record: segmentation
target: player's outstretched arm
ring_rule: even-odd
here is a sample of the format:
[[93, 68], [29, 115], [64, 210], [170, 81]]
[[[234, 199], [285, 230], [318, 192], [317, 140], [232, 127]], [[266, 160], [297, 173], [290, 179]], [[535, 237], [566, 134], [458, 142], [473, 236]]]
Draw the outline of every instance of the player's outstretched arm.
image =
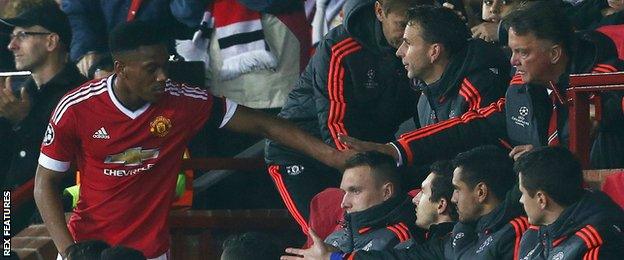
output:
[[224, 127], [232, 131], [256, 135], [260, 135], [278, 142], [289, 147], [297, 150], [320, 161], [329, 166], [338, 169], [342, 169], [345, 161], [355, 152], [348, 150], [341, 152], [326, 144], [319, 139], [314, 137], [298, 128], [297, 126], [290, 122], [243, 106], [238, 106], [233, 116]]
[[60, 254], [64, 257], [66, 257], [65, 250], [74, 243], [67, 227], [63, 210], [59, 189], [59, 185], [64, 175], [64, 173], [53, 171], [39, 165], [36, 172], [34, 190], [34, 196], [36, 204], [40, 212], [42, 218]]

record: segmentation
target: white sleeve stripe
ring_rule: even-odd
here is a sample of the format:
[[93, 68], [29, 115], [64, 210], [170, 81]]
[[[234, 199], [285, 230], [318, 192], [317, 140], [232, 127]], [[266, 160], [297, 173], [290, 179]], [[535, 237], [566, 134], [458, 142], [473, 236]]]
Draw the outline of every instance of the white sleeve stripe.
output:
[[187, 97], [190, 97], [198, 99], [207, 100], [209, 100], [208, 99], [207, 95], [196, 95], [188, 93], [178, 91], [174, 90], [166, 89], [171, 95], [178, 96], [183, 95]]
[[78, 96], [91, 92], [95, 90], [98, 90], [103, 87], [104, 87], [105, 89], [106, 85], [103, 79], [101, 81], [87, 85], [76, 90], [68, 94], [59, 101], [57, 106], [54, 111], [52, 118], [55, 118], [58, 114], [61, 109], [62, 111], [62, 107], [66, 106], [66, 103]]
[[38, 160], [39, 164], [44, 167], [50, 170], [60, 172], [64, 172], [68, 170], [70, 166], [70, 162], [65, 162], [56, 160], [50, 157], [49, 157], [42, 153], [40, 153], [40, 156]]
[[233, 116], [235, 112], [238, 105], [238, 104], [231, 100], [226, 98], [226, 109], [225, 114], [219, 128], [221, 128], [226, 125]]
[[168, 90], [180, 92], [189, 93], [206, 96], [208, 96], [208, 95], [207, 91], [196, 86], [186, 85], [188, 84], [182, 83], [175, 83], [170, 80], [169, 79], [166, 83], [166, 89]]
[[86, 95], [82, 97], [75, 99], [70, 102], [67, 103], [65, 107], [63, 107], [61, 111], [57, 113], [55, 117], [53, 119], [54, 124], [58, 124], [67, 109], [75, 104], [79, 103], [90, 98], [90, 97], [98, 95], [103, 93], [107, 91], [105, 87], [94, 92], [90, 92]]
[[193, 87], [190, 87], [183, 85], [180, 89], [185, 92], [201, 95], [206, 95], [207, 97], [208, 93], [207, 92], [201, 89]]

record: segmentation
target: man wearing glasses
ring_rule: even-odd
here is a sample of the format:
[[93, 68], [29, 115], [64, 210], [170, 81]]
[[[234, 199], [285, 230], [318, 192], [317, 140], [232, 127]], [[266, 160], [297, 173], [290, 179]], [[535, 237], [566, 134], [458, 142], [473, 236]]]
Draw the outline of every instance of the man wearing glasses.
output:
[[[7, 151], [10, 156], [8, 165], [0, 165], [0, 176], [4, 181], [2, 186], [6, 189], [12, 189], [21, 185], [33, 178], [36, 171], [39, 150], [51, 111], [61, 98], [63, 94], [87, 80], [78, 71], [74, 64], [68, 63], [68, 50], [71, 39], [71, 31], [69, 23], [64, 13], [55, 4], [51, 3], [33, 7], [26, 10], [13, 19], [0, 20], [0, 26], [7, 26], [12, 29], [11, 39], [7, 47], [13, 54], [15, 59], [15, 68], [19, 71], [30, 71], [32, 76], [21, 85], [17, 85], [18, 77], [0, 78], [0, 149]], [[30, 224], [32, 215], [36, 212], [35, 204], [31, 202], [23, 216], [15, 217], [15, 233]]]

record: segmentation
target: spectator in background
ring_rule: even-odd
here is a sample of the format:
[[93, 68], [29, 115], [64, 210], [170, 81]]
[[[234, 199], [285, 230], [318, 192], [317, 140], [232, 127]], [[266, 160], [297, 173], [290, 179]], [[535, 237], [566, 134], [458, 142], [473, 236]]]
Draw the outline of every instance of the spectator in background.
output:
[[[20, 91], [13, 92], [4, 79], [0, 80], [0, 138], [0, 143], [10, 149], [10, 159], [3, 187], [7, 189], [13, 189], [32, 179], [36, 170], [39, 150], [46, 128], [49, 117], [54, 107], [65, 93], [83, 83], [85, 79], [78, 71], [73, 63], [68, 62], [68, 51], [71, 38], [71, 30], [66, 16], [54, 2], [48, 2], [25, 10], [14, 18], [1, 21], [12, 28], [11, 40], [8, 46], [15, 58], [16, 69], [31, 71], [32, 77], [23, 84]], [[13, 230], [20, 230], [30, 224], [31, 217], [36, 211], [34, 203], [29, 203], [22, 212], [26, 216], [16, 217], [13, 223]]]
[[[14, 61], [11, 52], [7, 49], [3, 47], [9, 44], [10, 38], [9, 36], [12, 31], [10, 27], [6, 27], [2, 26], [4, 27], [0, 27], [0, 72], [7, 71], [14, 71]], [[13, 13], [14, 8], [11, 0], [0, 0], [0, 19], [5, 19], [13, 17], [17, 15]], [[0, 165], [2, 165], [2, 162], [0, 158]]]
[[519, 189], [522, 194], [520, 201], [523, 205], [529, 221], [533, 226], [523, 234], [518, 259], [619, 259], [624, 255], [624, 211], [606, 195], [599, 191], [588, 191], [583, 188], [583, 175], [580, 164], [571, 152], [561, 147], [542, 147], [534, 150], [520, 157], [516, 163], [514, 169], [519, 175]]
[[[0, 19], [7, 19], [12, 18], [16, 16], [22, 11], [47, 2], [54, 2], [51, 0], [0, 0]], [[14, 59], [12, 54], [9, 50], [3, 47], [8, 45], [10, 40], [9, 36], [12, 31], [12, 27], [4, 26], [0, 25], [0, 72], [7, 71], [14, 71], [15, 69]]]
[[565, 4], [563, 5], [569, 18], [572, 22], [573, 27], [577, 30], [581, 30], [594, 29], [603, 25], [624, 24], [624, 1], [620, 0], [585, 0], [575, 5]]
[[472, 33], [472, 37], [482, 39], [489, 42], [499, 42], [499, 32], [501, 29], [501, 23], [505, 17], [513, 11], [525, 5], [529, 0], [483, 0], [482, 11], [481, 18], [483, 22], [471, 28]]
[[[367, 1], [349, 0], [344, 5], [345, 18], [343, 24], [331, 30], [319, 44], [314, 55], [290, 95], [278, 116], [294, 122], [308, 132], [320, 137], [328, 144], [342, 150], [346, 148], [338, 139], [338, 134], [348, 134], [371, 141], [384, 142], [392, 140], [400, 124], [416, 115], [417, 92], [412, 89], [403, 65], [394, 53], [401, 42], [406, 23], [406, 10], [418, 4], [432, 4], [432, 0], [393, 0]], [[300, 226], [303, 232], [307, 232], [310, 203], [313, 196], [325, 188], [338, 186], [340, 174], [315, 160], [297, 153], [276, 142], [268, 141], [265, 153], [265, 159], [269, 165], [268, 171], [290, 213]]]
[[[621, 0], [595, 0], [573, 1], [564, 1], [558, 0], [551, 3], [564, 12], [575, 31], [593, 30], [602, 26], [609, 25], [624, 24], [624, 5]], [[498, 26], [495, 26], [487, 20], [485, 11], [483, 12], [485, 22], [472, 28], [473, 36], [485, 39], [492, 39], [493, 42], [497, 42], [501, 45], [507, 45], [508, 35], [508, 28], [503, 26], [502, 19], [499, 19]], [[522, 0], [512, 2], [505, 8], [501, 8], [500, 17], [504, 18], [514, 10], [521, 8], [527, 8], [533, 2], [539, 2], [535, 0]], [[490, 10], [494, 10], [493, 4]], [[489, 17], [496, 17], [494, 14]], [[484, 0], [484, 8], [486, 2]]]
[[254, 232], [245, 233], [237, 235], [233, 235], [229, 237], [223, 242], [221, 260], [271, 260], [278, 259], [281, 254], [283, 247], [279, 244], [275, 238], [266, 234]]
[[73, 33], [70, 54], [71, 60], [75, 62], [83, 75], [88, 75], [89, 68], [108, 52], [108, 35], [115, 25], [125, 21], [137, 20], [148, 21], [159, 24], [161, 29], [161, 33], [171, 36], [171, 45], [174, 38], [189, 38], [192, 28], [198, 25], [194, 23], [202, 18], [193, 17], [194, 13], [187, 11], [196, 9], [203, 10], [205, 5], [191, 6], [196, 1], [170, 0], [140, 1], [124, 0], [61, 0], [61, 9], [66, 13], [69, 19]]
[[128, 247], [120, 246], [113, 246], [102, 251], [99, 259], [102, 260], [146, 260], [145, 256], [139, 251]]
[[110, 245], [103, 241], [97, 240], [89, 240], [76, 243], [67, 248], [66, 252], [67, 260], [91, 260], [100, 259], [100, 256], [103, 251], [109, 249]]

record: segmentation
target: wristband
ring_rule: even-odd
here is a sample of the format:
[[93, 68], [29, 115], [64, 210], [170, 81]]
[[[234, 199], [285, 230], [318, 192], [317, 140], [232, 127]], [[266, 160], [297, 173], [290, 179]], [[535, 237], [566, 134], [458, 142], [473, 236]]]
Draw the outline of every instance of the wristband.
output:
[[342, 260], [343, 258], [343, 254], [339, 252], [335, 252], [330, 255], [330, 260]]

